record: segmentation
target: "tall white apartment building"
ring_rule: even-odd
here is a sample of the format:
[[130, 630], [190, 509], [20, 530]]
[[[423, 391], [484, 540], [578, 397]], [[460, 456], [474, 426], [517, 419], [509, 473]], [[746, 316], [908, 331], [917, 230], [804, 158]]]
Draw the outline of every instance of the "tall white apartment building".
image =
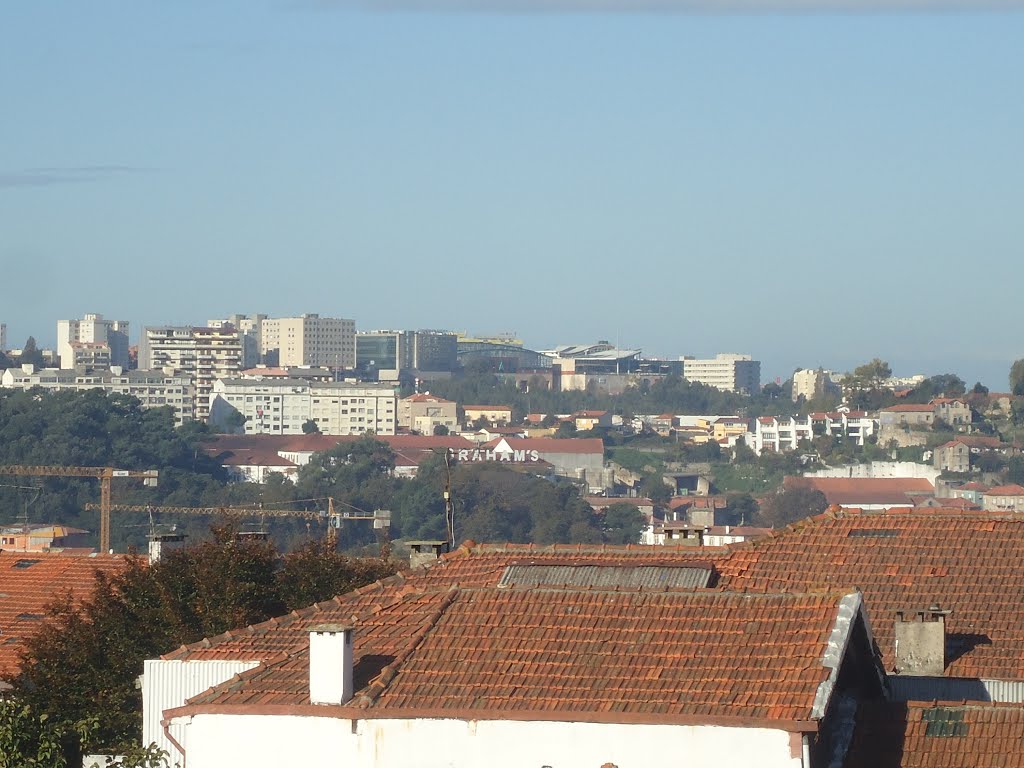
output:
[[746, 443], [758, 456], [764, 451], [783, 451], [796, 450], [803, 439], [810, 442], [818, 435], [834, 436], [838, 435], [854, 441], [858, 446], [863, 446], [867, 439], [878, 432], [879, 424], [877, 419], [862, 411], [841, 411], [828, 413], [814, 413], [802, 418], [761, 417], [754, 421], [754, 431], [746, 436]]
[[168, 375], [158, 371], [124, 370], [116, 366], [110, 369], [85, 373], [78, 371], [52, 368], [36, 369], [29, 364], [23, 367], [8, 369], [0, 377], [0, 386], [9, 389], [30, 389], [36, 387], [50, 391], [84, 391], [98, 388], [110, 393], [135, 396], [144, 408], [169, 407], [173, 409], [176, 426], [193, 420], [195, 407], [192, 377]]
[[261, 351], [264, 361], [281, 367], [298, 366], [320, 366], [350, 369], [355, 368], [355, 320], [336, 318], [322, 318], [317, 314], [305, 314], [299, 317], [264, 319], [262, 323], [261, 340]]
[[75, 353], [72, 346], [75, 342], [86, 344], [105, 344], [110, 348], [110, 365], [127, 367], [129, 362], [129, 322], [122, 320], [105, 320], [101, 314], [90, 313], [80, 320], [57, 320], [57, 354], [60, 359], [61, 369], [73, 369], [76, 365]]
[[753, 360], [749, 355], [720, 353], [713, 359], [698, 359], [691, 357], [683, 357], [683, 378], [691, 382], [699, 383], [725, 391], [738, 393], [755, 394], [760, 390], [760, 361]]
[[158, 370], [193, 377], [196, 394], [194, 420], [205, 421], [209, 419], [214, 381], [219, 378], [236, 376], [242, 368], [242, 341], [239, 333], [232, 325], [217, 328], [161, 326], [145, 328], [140, 338], [139, 351], [139, 368], [145, 370]]
[[242, 365], [244, 369], [255, 367], [261, 362], [262, 348], [261, 339], [263, 321], [267, 319], [267, 314], [255, 314], [250, 316], [241, 314], [233, 314], [222, 320], [208, 320], [207, 327], [222, 327], [230, 325], [236, 329], [240, 334], [243, 346], [243, 358]]
[[210, 422], [217, 426], [236, 426], [240, 423], [245, 434], [268, 434], [291, 435], [303, 433], [303, 425], [308, 421], [314, 422], [321, 433], [327, 435], [352, 435], [372, 431], [380, 435], [395, 435], [398, 396], [394, 386], [382, 384], [313, 381], [306, 379], [276, 379], [225, 378], [215, 381]]
[[0, 352], [3, 352], [7, 350], [7, 327], [5, 323], [0, 323]]
[[831, 379], [829, 372], [820, 369], [802, 369], [795, 372], [792, 379], [792, 401], [797, 402], [802, 395], [808, 401], [820, 398], [829, 393], [838, 393], [838, 389]]

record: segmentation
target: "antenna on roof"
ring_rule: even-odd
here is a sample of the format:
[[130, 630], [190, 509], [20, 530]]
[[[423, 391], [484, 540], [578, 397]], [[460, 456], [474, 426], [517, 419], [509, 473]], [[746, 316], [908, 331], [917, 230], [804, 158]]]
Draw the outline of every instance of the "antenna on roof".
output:
[[454, 507], [451, 495], [451, 468], [450, 464], [451, 454], [450, 450], [444, 450], [444, 457], [446, 468], [446, 481], [444, 493], [446, 528], [447, 526], [447, 538], [450, 548], [454, 550], [455, 544], [454, 519]]

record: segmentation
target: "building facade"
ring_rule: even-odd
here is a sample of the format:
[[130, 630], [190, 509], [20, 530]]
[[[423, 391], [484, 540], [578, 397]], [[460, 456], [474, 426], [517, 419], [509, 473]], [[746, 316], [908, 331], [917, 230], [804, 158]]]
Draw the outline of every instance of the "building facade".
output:
[[396, 427], [397, 394], [391, 385], [342, 382], [324, 382], [301, 379], [267, 379], [227, 378], [217, 380], [213, 386], [214, 397], [210, 421], [217, 426], [237, 428], [245, 435], [302, 435], [306, 422], [313, 422], [323, 435], [352, 435], [371, 431], [380, 435], [394, 435]]
[[241, 314], [233, 314], [223, 320], [208, 320], [207, 327], [217, 327], [232, 326], [240, 335], [243, 347], [242, 360], [242, 368], [250, 368], [258, 365], [261, 361], [261, 349], [262, 323], [268, 316], [264, 314], [245, 315]]
[[36, 369], [31, 365], [6, 370], [0, 377], [0, 386], [11, 389], [30, 389], [36, 387], [50, 391], [81, 391], [100, 389], [113, 394], [129, 395], [138, 399], [143, 408], [170, 407], [174, 413], [175, 424], [180, 425], [195, 419], [195, 390], [191, 376], [168, 375], [160, 371], [124, 370], [116, 366], [111, 369], [88, 372], [58, 369]]
[[355, 367], [355, 320], [338, 318], [323, 318], [316, 314], [305, 314], [298, 317], [267, 319], [262, 320], [261, 350], [264, 361], [270, 364], [282, 366], [322, 366], [338, 369], [351, 369]]
[[110, 365], [129, 367], [129, 322], [122, 320], [105, 320], [101, 314], [90, 313], [80, 320], [59, 320], [57, 324], [57, 354], [60, 359], [60, 367], [64, 369], [76, 368], [76, 356], [72, 345], [77, 342], [89, 344], [106, 345], [109, 349]]
[[143, 370], [163, 370], [177, 376], [191, 377], [195, 388], [195, 420], [207, 422], [210, 415], [214, 381], [219, 378], [235, 376], [241, 370], [243, 347], [239, 332], [230, 325], [216, 328], [163, 326], [145, 328], [140, 339], [139, 352], [139, 368]]
[[698, 359], [691, 357], [683, 357], [683, 378], [691, 382], [703, 384], [724, 391], [749, 394], [756, 394], [760, 388], [760, 361], [753, 360], [750, 355], [720, 353], [713, 359]]
[[399, 409], [398, 426], [411, 431], [430, 436], [438, 426], [442, 426], [452, 432], [458, 428], [457, 403], [426, 393], [420, 393], [401, 399], [398, 404]]

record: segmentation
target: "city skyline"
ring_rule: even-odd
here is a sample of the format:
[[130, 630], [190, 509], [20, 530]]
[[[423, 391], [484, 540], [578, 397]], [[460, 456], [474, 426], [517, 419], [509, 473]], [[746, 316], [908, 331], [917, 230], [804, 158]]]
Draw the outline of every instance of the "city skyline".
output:
[[606, 339], [656, 357], [743, 351], [764, 362], [763, 380], [785, 377], [796, 367], [849, 368], [878, 356], [900, 373], [952, 373], [1003, 391], [1011, 361], [1024, 356], [1015, 321], [1013, 286], [1023, 282], [1017, 209], [1024, 196], [1024, 107], [1011, 97], [1024, 62], [1020, 12], [752, 14], [620, 13], [520, 12], [376, 12], [352, 3], [97, 4], [22, 5], [4, 11], [0, 31], [0, 85], [10, 119], [0, 126], [0, 260], [6, 285], [0, 316], [12, 347], [31, 335], [51, 347], [58, 320], [96, 312], [130, 321], [134, 340], [144, 325], [196, 324], [237, 311], [285, 317], [308, 312], [355, 319], [358, 328], [445, 328], [475, 332], [515, 331], [531, 348]]

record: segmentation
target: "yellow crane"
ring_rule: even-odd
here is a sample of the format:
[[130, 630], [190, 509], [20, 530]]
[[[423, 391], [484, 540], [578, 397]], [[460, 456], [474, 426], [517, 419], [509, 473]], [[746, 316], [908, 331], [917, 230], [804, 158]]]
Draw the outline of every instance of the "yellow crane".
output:
[[100, 511], [100, 535], [99, 550], [104, 553], [110, 550], [111, 485], [114, 478], [143, 479], [146, 486], [156, 486], [158, 482], [159, 472], [155, 470], [132, 471], [116, 469], [112, 467], [74, 467], [52, 466], [10, 465], [0, 465], [0, 474], [18, 476], [61, 477], [99, 478], [101, 491], [101, 500], [99, 505], [88, 505]]
[[[369, 513], [341, 502], [352, 510], [336, 511], [334, 498], [326, 498], [328, 508], [326, 513], [316, 510], [295, 510], [256, 506], [211, 506], [203, 507], [115, 504], [110, 505], [110, 511], [121, 513], [150, 513], [196, 515], [216, 515], [238, 517], [282, 518], [286, 517], [320, 521], [327, 521], [327, 543], [333, 548], [337, 541], [337, 530], [345, 520], [373, 520], [375, 529], [386, 532], [390, 525], [391, 510], [379, 510]], [[86, 510], [97, 510], [100, 505], [90, 503], [85, 505]], [[381, 545], [383, 553], [387, 543], [386, 535]], [[322, 499], [309, 499], [306, 501], [322, 501]]]

